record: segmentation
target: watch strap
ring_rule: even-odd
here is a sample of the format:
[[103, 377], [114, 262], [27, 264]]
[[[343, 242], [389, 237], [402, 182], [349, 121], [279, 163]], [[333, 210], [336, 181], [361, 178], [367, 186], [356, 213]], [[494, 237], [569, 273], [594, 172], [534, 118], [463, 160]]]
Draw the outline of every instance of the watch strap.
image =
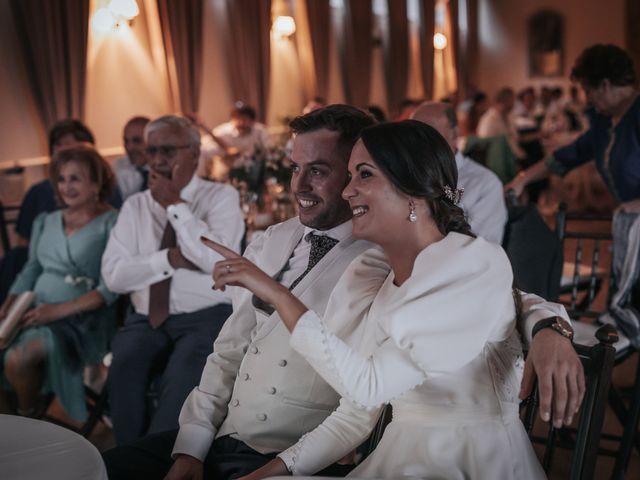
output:
[[[539, 320], [534, 326], [532, 330], [532, 340], [538, 332], [546, 328], [550, 328], [557, 332], [557, 333], [570, 340], [574, 339], [573, 338], [573, 330], [568, 330], [558, 321], [560, 320], [564, 323], [568, 323], [560, 317], [555, 316]], [[567, 334], [563, 333], [565, 332], [570, 332]]]

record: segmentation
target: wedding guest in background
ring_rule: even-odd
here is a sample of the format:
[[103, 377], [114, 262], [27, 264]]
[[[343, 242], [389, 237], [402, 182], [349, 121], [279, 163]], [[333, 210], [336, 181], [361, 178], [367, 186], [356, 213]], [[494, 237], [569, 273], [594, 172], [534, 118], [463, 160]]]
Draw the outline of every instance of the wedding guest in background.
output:
[[457, 149], [458, 133], [455, 111], [451, 105], [445, 103], [431, 102], [425, 102], [414, 111], [411, 118], [425, 123], [436, 129], [447, 141], [455, 155], [455, 161], [458, 172], [458, 184], [464, 191], [460, 204], [474, 233], [493, 243], [501, 244], [507, 217], [507, 211], [504, 199], [502, 183], [496, 175], [485, 167], [465, 156]]
[[213, 133], [213, 129], [199, 116], [197, 112], [184, 113], [184, 115], [200, 133], [200, 155], [198, 165], [196, 172], [201, 178], [222, 180], [227, 178], [229, 166], [225, 164], [227, 159], [231, 160], [238, 155], [238, 149], [227, 146], [227, 143]]
[[518, 135], [512, 118], [511, 113], [515, 104], [515, 95], [513, 90], [508, 87], [503, 87], [496, 95], [494, 103], [482, 116], [479, 121], [476, 131], [477, 136], [483, 138], [488, 137], [505, 136], [512, 151], [519, 159], [524, 159], [526, 155], [524, 151], [518, 146]]
[[[211, 235], [234, 250], [239, 250], [244, 228], [237, 192], [233, 187], [204, 180], [195, 175], [200, 151], [200, 135], [186, 118], [173, 116], [164, 116], [150, 122], [145, 128], [144, 137], [149, 167], [149, 189], [132, 195], [125, 201], [104, 253], [102, 267], [106, 284], [115, 292], [129, 294], [133, 309], [112, 341], [113, 358], [108, 379], [109, 396], [114, 433], [118, 444], [133, 440], [147, 433], [177, 428], [179, 409], [188, 394], [197, 384], [211, 345], [231, 311], [230, 299], [226, 293], [211, 291], [205, 280], [219, 256], [202, 245], [199, 240], [201, 235]], [[157, 408], [152, 410], [147, 399], [147, 392], [152, 381], [158, 394]]]
[[[28, 259], [28, 246], [33, 223], [36, 217], [43, 212], [51, 212], [59, 208], [52, 182], [48, 177], [30, 187], [24, 197], [20, 206], [15, 228], [17, 235], [16, 245], [0, 259], [0, 302], [4, 301], [8, 293], [8, 289]], [[51, 158], [62, 148], [77, 143], [85, 143], [93, 145], [95, 141], [92, 133], [84, 124], [77, 120], [69, 119], [57, 122], [49, 133], [49, 154]]]
[[565, 99], [563, 99], [564, 93], [562, 87], [553, 87], [551, 90], [551, 100], [546, 108], [545, 115], [542, 122], [541, 128], [543, 132], [548, 135], [569, 131], [569, 120], [564, 110]]
[[564, 111], [568, 118], [570, 131], [581, 131], [588, 123], [584, 115], [586, 107], [580, 95], [580, 92], [577, 86], [571, 85], [569, 92], [569, 97], [564, 106]]
[[536, 118], [536, 95], [533, 87], [526, 87], [518, 92], [516, 102], [513, 109], [514, 122], [518, 130], [527, 129], [535, 129], [539, 130], [539, 125], [538, 118]]
[[[513, 111], [513, 119], [518, 135], [518, 143], [520, 147], [525, 154], [525, 158], [520, 160], [520, 168], [526, 168], [536, 163], [545, 156], [545, 150], [542, 142], [544, 138], [548, 136], [550, 132], [542, 130], [545, 124], [545, 120], [538, 115], [537, 105], [535, 91], [532, 87], [527, 87], [518, 93], [518, 100]], [[537, 203], [541, 195], [549, 186], [548, 180], [543, 180], [527, 186], [529, 203]]]
[[640, 212], [640, 109], [640, 98], [638, 94], [637, 79], [633, 62], [627, 53], [617, 46], [598, 44], [586, 49], [577, 59], [571, 73], [571, 79], [579, 83], [595, 111], [590, 117], [590, 128], [572, 143], [555, 151], [547, 158], [522, 171], [504, 188], [513, 190], [519, 195], [529, 183], [545, 178], [550, 173], [562, 175], [587, 162], [594, 161], [598, 170], [609, 190], [619, 203], [622, 210], [630, 212]]
[[487, 95], [483, 92], [478, 92], [473, 97], [471, 106], [469, 112], [468, 131], [467, 135], [475, 135], [477, 131], [477, 128], [480, 118], [485, 114], [489, 107], [489, 103]]
[[254, 108], [241, 102], [237, 102], [231, 112], [229, 121], [218, 126], [213, 129], [214, 137], [222, 140], [227, 148], [234, 148], [239, 155], [251, 155], [257, 149], [264, 149], [271, 145], [266, 126], [256, 121], [257, 116]]
[[123, 133], [123, 139], [126, 156], [118, 159], [113, 163], [113, 167], [121, 203], [133, 194], [147, 189], [149, 171], [147, 165], [147, 159], [145, 151], [144, 134], [144, 129], [151, 119], [140, 116], [132, 117], [126, 124]]
[[[20, 243], [24, 245], [28, 244], [34, 219], [42, 212], [50, 212], [58, 208], [52, 182], [47, 178], [33, 185], [27, 192], [21, 204], [16, 224], [16, 230]], [[94, 145], [95, 141], [93, 134], [81, 121], [73, 119], [67, 119], [56, 122], [49, 133], [49, 154], [52, 159], [61, 148], [77, 143], [83, 142]]]
[[29, 416], [41, 414], [40, 394], [44, 391], [54, 393], [67, 413], [75, 420], [83, 421], [87, 416], [83, 383], [83, 366], [99, 363], [107, 350], [109, 340], [115, 329], [115, 312], [113, 303], [118, 296], [106, 287], [101, 275], [100, 259], [117, 214], [106, 202], [113, 187], [113, 175], [108, 163], [90, 146], [73, 146], [57, 151], [50, 165], [50, 180], [63, 209], [38, 215], [33, 223], [28, 261], [11, 287], [10, 294], [0, 309], [0, 319], [4, 317], [17, 295], [32, 290], [35, 295], [35, 306], [24, 315], [25, 326], [7, 349], [0, 352], [0, 361], [4, 378], [3, 389], [10, 387], [17, 397], [17, 413]]

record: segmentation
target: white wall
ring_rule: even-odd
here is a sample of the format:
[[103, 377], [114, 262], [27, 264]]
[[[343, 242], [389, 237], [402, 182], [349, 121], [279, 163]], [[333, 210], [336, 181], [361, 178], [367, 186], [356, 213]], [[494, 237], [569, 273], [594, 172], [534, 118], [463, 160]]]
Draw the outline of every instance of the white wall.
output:
[[[539, 86], [544, 85], [555, 85], [568, 86], [570, 70], [577, 56], [587, 47], [596, 43], [612, 43], [624, 47], [624, 33], [625, 27], [624, 8], [625, 0], [487, 0], [479, 0], [479, 50], [477, 87], [491, 95], [504, 86], [510, 86], [518, 89], [527, 85]], [[564, 73], [561, 77], [545, 78], [530, 78], [528, 74], [527, 17], [543, 8], [553, 9], [565, 16], [565, 38]]]

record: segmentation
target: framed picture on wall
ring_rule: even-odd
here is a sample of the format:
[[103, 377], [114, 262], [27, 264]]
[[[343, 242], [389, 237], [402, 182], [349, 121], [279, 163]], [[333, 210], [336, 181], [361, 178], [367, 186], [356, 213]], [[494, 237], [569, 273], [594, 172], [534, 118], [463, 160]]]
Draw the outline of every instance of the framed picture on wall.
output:
[[532, 77], [549, 77], [562, 76], [564, 72], [564, 17], [557, 12], [550, 10], [542, 10], [530, 16], [527, 22], [528, 42], [529, 75]]

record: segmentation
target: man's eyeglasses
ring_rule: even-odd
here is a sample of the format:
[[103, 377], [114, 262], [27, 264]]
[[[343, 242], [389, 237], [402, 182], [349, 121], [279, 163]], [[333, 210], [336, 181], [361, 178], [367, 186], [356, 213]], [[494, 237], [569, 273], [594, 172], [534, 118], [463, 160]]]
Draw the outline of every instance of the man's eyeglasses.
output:
[[176, 154], [178, 150], [182, 149], [186, 149], [191, 147], [191, 145], [184, 145], [180, 146], [172, 145], [161, 145], [157, 146], [149, 146], [145, 148], [145, 152], [149, 157], [153, 157], [157, 154], [167, 158], [173, 158]]

